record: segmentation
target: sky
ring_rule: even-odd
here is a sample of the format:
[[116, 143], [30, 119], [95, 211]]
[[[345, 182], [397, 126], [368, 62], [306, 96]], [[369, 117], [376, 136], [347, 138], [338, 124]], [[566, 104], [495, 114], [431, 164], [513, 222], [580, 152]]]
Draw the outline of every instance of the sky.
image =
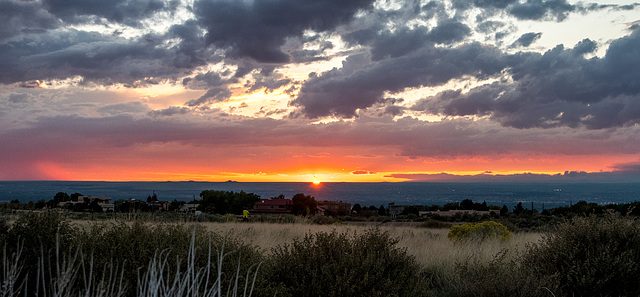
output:
[[559, 0], [436, 0], [432, 1], [340, 0], [0, 0], [0, 180], [198, 181], [305, 182], [380, 182], [460, 180], [567, 180], [584, 179], [640, 181], [640, 3], [620, 0], [585, 2]]

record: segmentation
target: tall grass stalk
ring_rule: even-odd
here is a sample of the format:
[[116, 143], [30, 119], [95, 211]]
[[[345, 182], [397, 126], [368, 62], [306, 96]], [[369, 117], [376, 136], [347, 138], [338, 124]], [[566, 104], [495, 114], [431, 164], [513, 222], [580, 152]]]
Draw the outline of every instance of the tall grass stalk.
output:
[[[36, 274], [36, 285], [33, 292], [29, 292], [25, 288], [25, 294], [38, 295], [57, 297], [73, 296], [96, 297], [117, 297], [124, 296], [126, 287], [123, 281], [123, 276], [124, 268], [114, 265], [112, 261], [103, 267], [102, 278], [98, 280], [95, 278], [96, 272], [94, 265], [94, 259], [91, 253], [87, 262], [81, 248], [77, 247], [74, 252], [62, 253], [60, 249], [59, 233], [56, 237], [55, 256], [45, 253], [44, 248], [41, 248], [41, 255], [37, 262], [38, 264]], [[82, 275], [82, 286], [77, 287], [78, 275]], [[51, 263], [52, 259], [56, 263]]]
[[[138, 278], [137, 297], [219, 297], [223, 296], [223, 260], [235, 251], [225, 252], [226, 237], [219, 248], [215, 250], [216, 263], [212, 263], [213, 245], [210, 239], [206, 267], [196, 267], [195, 230], [192, 235], [187, 258], [187, 265], [184, 273], [180, 269], [181, 259], [177, 258], [176, 270], [172, 277], [167, 277], [170, 275], [168, 262], [169, 253], [165, 250], [156, 252], [150, 262], [145, 273]], [[242, 293], [244, 297], [252, 295], [260, 264], [250, 266], [246, 275], [244, 289]], [[240, 258], [233, 281], [227, 286], [226, 296], [239, 297], [240, 265]], [[248, 285], [251, 273], [255, 266], [255, 269], [250, 289]], [[215, 281], [211, 282], [212, 273], [215, 273]]]
[[10, 297], [15, 296], [17, 291], [18, 293], [25, 286], [25, 281], [19, 282], [18, 278], [22, 271], [22, 265], [20, 265], [20, 259], [22, 251], [22, 245], [19, 241], [17, 244], [16, 252], [12, 253], [9, 256], [6, 245], [3, 247], [2, 278], [2, 285], [0, 288], [0, 296], [5, 297]]

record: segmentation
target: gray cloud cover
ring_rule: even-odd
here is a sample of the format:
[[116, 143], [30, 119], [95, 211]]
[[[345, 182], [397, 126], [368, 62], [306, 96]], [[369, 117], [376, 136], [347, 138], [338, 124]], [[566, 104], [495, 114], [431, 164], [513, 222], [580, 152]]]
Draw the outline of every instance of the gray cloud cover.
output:
[[640, 122], [640, 72], [640, 30], [636, 30], [629, 35], [612, 42], [603, 58], [586, 59], [582, 55], [595, 50], [595, 43], [589, 40], [584, 40], [570, 50], [559, 46], [543, 54], [519, 53], [509, 57], [510, 62], [508, 70], [513, 77], [514, 83], [495, 83], [478, 87], [465, 94], [458, 92], [445, 92], [433, 98], [427, 98], [417, 104], [413, 108], [450, 116], [487, 115], [507, 126], [519, 128], [567, 126], [571, 127], [584, 126], [590, 129], [598, 129], [627, 126]]
[[486, 78], [498, 74], [507, 65], [498, 48], [483, 46], [477, 43], [470, 43], [452, 49], [427, 46], [411, 54], [396, 58], [370, 63], [366, 55], [351, 56], [346, 60], [341, 69], [334, 69], [314, 78], [309, 79], [303, 86], [298, 97], [292, 103], [301, 106], [306, 115], [312, 117], [319, 117], [333, 115], [348, 117], [354, 117], [357, 109], [364, 109], [382, 100], [385, 91], [397, 92], [409, 87], [433, 86], [445, 83], [450, 80], [465, 75], [469, 75], [481, 78]]
[[[0, 116], [3, 151], [27, 160], [30, 155], [46, 156], [57, 153], [47, 148], [70, 146], [74, 153], [90, 155], [89, 151], [80, 152], [80, 146], [120, 149], [139, 145], [177, 143], [195, 147], [268, 147], [309, 145], [315, 148], [334, 147], [380, 147], [393, 152], [393, 157], [436, 158], [485, 155], [498, 156], [521, 153], [578, 155], [639, 154], [640, 93], [640, 32], [637, 21], [618, 25], [630, 28], [626, 36], [607, 39], [585, 39], [574, 45], [543, 45], [550, 31], [516, 28], [520, 20], [557, 24], [593, 11], [633, 11], [638, 5], [571, 4], [564, 0], [525, 0], [423, 1], [253, 0], [198, 0], [192, 2], [148, 0], [84, 1], [43, 0], [31, 1], [0, 1]], [[115, 93], [103, 89], [147, 87], [167, 83], [190, 93], [179, 101], [169, 95], [136, 95], [110, 102]], [[277, 104], [254, 107], [260, 103], [246, 102], [224, 110], [211, 106], [225, 105], [233, 95], [262, 91], [267, 94], [279, 89], [288, 89]], [[439, 91], [416, 102], [404, 99], [401, 92], [426, 87]], [[44, 93], [42, 81], [75, 79], [67, 88]], [[286, 65], [295, 61], [294, 69], [314, 69], [287, 77]], [[256, 117], [231, 115], [231, 108], [250, 110]], [[446, 89], [444, 84], [465, 81], [459, 89]], [[334, 116], [338, 122], [319, 124], [316, 120]], [[418, 116], [441, 117], [441, 121], [418, 120]], [[616, 169], [630, 171], [636, 164], [622, 164]], [[96, 90], [79, 96], [80, 89]], [[66, 151], [55, 157], [64, 159]]]
[[253, 1], [204, 0], [198, 0], [194, 5], [194, 11], [200, 24], [207, 29], [206, 41], [218, 47], [229, 50], [230, 57], [244, 57], [251, 58], [259, 62], [282, 63], [288, 62], [290, 58], [288, 54], [283, 52], [280, 47], [284, 44], [287, 37], [299, 36], [307, 29], [319, 31], [330, 30], [341, 24], [348, 22], [356, 11], [369, 8], [373, 1], [367, 0], [342, 1], [338, 0], [299, 0]]

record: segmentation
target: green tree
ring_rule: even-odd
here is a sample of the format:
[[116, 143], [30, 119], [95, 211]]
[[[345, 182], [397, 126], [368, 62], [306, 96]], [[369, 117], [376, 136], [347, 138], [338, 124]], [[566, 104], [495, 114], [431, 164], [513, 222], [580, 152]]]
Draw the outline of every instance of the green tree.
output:
[[177, 201], [179, 200], [175, 199], [174, 200], [170, 202], [169, 207], [169, 211], [175, 211], [180, 209], [186, 202], [182, 201]]
[[83, 196], [83, 194], [76, 192], [74, 194], [73, 192], [70, 196], [70, 200], [74, 201], [78, 199], [78, 197]]
[[318, 204], [314, 197], [307, 195], [302, 194], [304, 193], [298, 193], [292, 197], [292, 212], [297, 215], [305, 215], [314, 214], [317, 212], [317, 208]]
[[466, 210], [470, 210], [474, 209], [474, 204], [472, 200], [470, 199], [464, 199], [459, 205], [459, 209]]
[[387, 215], [387, 213], [384, 207], [384, 205], [381, 205], [378, 209], [378, 215]]
[[38, 200], [35, 205], [35, 209], [41, 209], [46, 207], [47, 205], [47, 204], [44, 199], [40, 199], [42, 200]]
[[354, 212], [358, 214], [362, 211], [362, 208], [360, 204], [357, 203], [353, 205], [352, 210]]
[[46, 204], [48, 207], [53, 208], [57, 207], [60, 202], [65, 202], [70, 200], [70, 196], [66, 193], [62, 192], [58, 192], [53, 198], [53, 199], [48, 201]]
[[520, 214], [524, 213], [524, 209], [522, 203], [523, 202], [519, 202], [514, 208], [514, 209], [513, 213], [517, 215], [522, 215]]
[[507, 206], [506, 205], [502, 205], [504, 206], [500, 209], [500, 216], [504, 216], [504, 215], [508, 214], [509, 211]]
[[227, 191], [205, 190], [200, 193], [200, 197], [202, 197], [198, 210], [211, 213], [224, 214], [230, 213], [237, 214], [241, 214], [242, 210], [251, 208], [255, 203], [260, 201], [260, 196], [253, 193]]

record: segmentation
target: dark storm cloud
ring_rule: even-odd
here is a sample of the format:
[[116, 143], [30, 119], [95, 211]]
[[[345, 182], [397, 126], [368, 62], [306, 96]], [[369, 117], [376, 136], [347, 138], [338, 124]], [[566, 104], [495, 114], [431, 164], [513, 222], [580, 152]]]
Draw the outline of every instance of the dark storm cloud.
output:
[[293, 81], [290, 79], [284, 78], [280, 78], [272, 76], [262, 77], [264, 76], [258, 76], [256, 81], [248, 83], [244, 86], [248, 87], [246, 92], [251, 93], [255, 91], [263, 89], [267, 92], [272, 92], [279, 88], [287, 85]]
[[638, 174], [640, 174], [640, 162], [633, 162], [631, 163], [627, 163], [617, 164], [611, 167], [615, 170], [623, 172], [634, 172]]
[[435, 47], [425, 47], [412, 54], [392, 59], [371, 63], [365, 55], [350, 56], [343, 64], [341, 69], [334, 69], [324, 73], [320, 76], [312, 77], [303, 85], [298, 97], [291, 103], [301, 107], [306, 115], [311, 118], [334, 115], [349, 117], [355, 116], [357, 109], [367, 108], [382, 100], [385, 91], [397, 92], [409, 87], [432, 86], [443, 84], [451, 79], [466, 75], [471, 75], [481, 78], [487, 78], [500, 72], [506, 65], [498, 49], [491, 47], [483, 46], [478, 43], [470, 43], [451, 49]]
[[348, 22], [359, 9], [365, 9], [370, 7], [373, 1], [367, 0], [342, 1], [338, 0], [317, 0], [241, 1], [215, 0], [199, 0], [194, 5], [194, 11], [201, 25], [207, 29], [206, 38], [207, 42], [221, 48], [229, 50], [229, 54], [234, 57], [248, 57], [260, 62], [282, 63], [290, 61], [290, 56], [280, 50], [287, 37], [299, 36], [307, 29], [322, 31], [330, 30], [341, 24]]
[[639, 128], [621, 132], [613, 131], [588, 131], [566, 128], [518, 130], [501, 128], [493, 123], [461, 119], [436, 122], [426, 122], [408, 118], [402, 118], [397, 120], [362, 117], [352, 122], [343, 121], [325, 124], [309, 125], [306, 121], [262, 119], [238, 117], [217, 113], [209, 121], [193, 121], [179, 115], [189, 113], [182, 108], [175, 107], [159, 112], [151, 112], [152, 117], [128, 114], [100, 117], [84, 117], [73, 115], [38, 118], [17, 129], [0, 131], [0, 137], [4, 142], [2, 158], [58, 155], [64, 159], [69, 157], [70, 150], [77, 152], [74, 156], [85, 156], [90, 160], [95, 158], [95, 152], [154, 143], [178, 143], [194, 147], [220, 148], [233, 145], [248, 146], [252, 148], [298, 146], [302, 143], [312, 147], [352, 147], [356, 152], [358, 147], [392, 148], [399, 156], [445, 158], [456, 156], [498, 156], [502, 154], [521, 154], [530, 157], [537, 154], [589, 155], [594, 154], [632, 153], [637, 154], [640, 150]]
[[122, 103], [104, 106], [95, 110], [103, 114], [112, 116], [116, 115], [134, 113], [132, 114], [148, 112], [149, 108], [141, 103], [139, 102], [128, 102], [126, 103]]
[[191, 100], [185, 103], [188, 106], [193, 107], [198, 106], [209, 103], [216, 102], [221, 102], [225, 101], [229, 99], [231, 95], [231, 93], [228, 88], [224, 87], [217, 87], [209, 89], [203, 96], [199, 97], [201, 98]]
[[439, 22], [438, 25], [430, 29], [426, 27], [422, 26], [411, 29], [402, 26], [393, 32], [381, 31], [382, 27], [374, 26], [347, 34], [342, 38], [354, 45], [361, 44], [371, 44], [371, 50], [372, 60], [376, 61], [391, 57], [392, 58], [402, 56], [434, 43], [441, 44], [448, 44], [461, 41], [471, 34], [471, 29], [466, 25], [452, 19], [444, 19]]
[[439, 43], [449, 43], [461, 41], [471, 33], [470, 28], [464, 24], [452, 19], [448, 19], [441, 22], [434, 28], [429, 32], [429, 39], [434, 42]]
[[164, 39], [177, 38], [181, 41], [173, 48], [173, 56], [171, 58], [174, 66], [180, 68], [190, 68], [203, 65], [208, 62], [216, 62], [222, 59], [221, 57], [217, 57], [211, 53], [209, 49], [205, 46], [205, 41], [201, 34], [201, 29], [194, 20], [189, 20], [182, 24], [173, 25], [165, 36], [161, 37]]
[[537, 40], [542, 36], [542, 33], [538, 33], [531, 32], [521, 35], [512, 45], [512, 47], [527, 47]]
[[168, 8], [163, 1], [147, 0], [115, 0], [111, 1], [97, 0], [43, 0], [43, 3], [49, 12], [66, 22], [75, 23], [81, 23], [86, 22], [88, 17], [97, 17], [104, 18], [110, 22], [116, 22], [134, 26], [138, 25], [140, 20], [157, 12]]
[[190, 70], [188, 67], [205, 63], [194, 58], [196, 54], [187, 49], [183, 52], [184, 47], [176, 47], [169, 49], [162, 45], [166, 37], [158, 35], [146, 35], [136, 40], [104, 35], [94, 32], [71, 30], [64, 31], [54, 31], [46, 33], [26, 36], [21, 39], [0, 44], [0, 50], [3, 54], [0, 58], [0, 82], [5, 84], [37, 80], [64, 79], [76, 76], [82, 76], [84, 82], [95, 82], [107, 85], [117, 83], [123, 83], [130, 87], [152, 83], [157, 83], [157, 81], [145, 81], [145, 78], [156, 77], [176, 79], [180, 72]]
[[422, 47], [428, 42], [429, 30], [425, 27], [421, 27], [411, 30], [407, 28], [403, 28], [392, 34], [385, 36], [379, 36], [373, 40], [372, 49], [371, 47], [372, 60], [377, 61], [389, 57], [393, 58], [405, 55]]
[[575, 55], [583, 55], [585, 54], [594, 52], [597, 48], [597, 43], [589, 39], [584, 39], [574, 46], [574, 47], [571, 52]]
[[613, 170], [615, 171], [598, 172], [570, 171], [566, 171], [562, 174], [539, 174], [527, 172], [515, 174], [493, 174], [490, 172], [472, 175], [459, 175], [446, 173], [430, 174], [415, 174], [397, 173], [384, 176], [386, 177], [405, 179], [416, 181], [454, 181], [477, 182], [502, 182], [525, 181], [597, 181], [601, 182], [604, 181], [636, 181], [640, 175], [640, 171], [623, 171]]
[[537, 20], [548, 19], [560, 21], [564, 20], [567, 17], [568, 13], [576, 11], [577, 7], [569, 3], [565, 0], [528, 0], [523, 3], [518, 3], [509, 7], [509, 13], [521, 20]]
[[[131, 26], [138, 26], [140, 21], [150, 20], [154, 13], [164, 10], [170, 10], [178, 4], [170, 2], [146, 1], [68, 1], [42, 1], [0, 1], [0, 16], [3, 22], [0, 28], [0, 82], [4, 84], [39, 80], [64, 79], [81, 75], [84, 82], [92, 82], [106, 85], [120, 83], [133, 87], [150, 83], [157, 83], [163, 79], [175, 80], [196, 67], [221, 60], [205, 43], [202, 30], [194, 19], [172, 26], [166, 33], [150, 34], [135, 38], [121, 38], [118, 34], [106, 35], [102, 33], [71, 29], [67, 27], [70, 23], [91, 24], [97, 23], [93, 16], [104, 18], [105, 22], [121, 22]], [[167, 47], [167, 40], [171, 40], [171, 44]], [[150, 77], [156, 77], [152, 80], [145, 80]]]
[[164, 116], [168, 116], [166, 117], [177, 115], [184, 115], [189, 113], [189, 108], [185, 107], [173, 106], [167, 108], [159, 110], [155, 110], [149, 111], [149, 115], [153, 117]]
[[590, 40], [583, 40], [571, 50], [559, 46], [541, 55], [532, 53], [519, 53], [508, 58], [510, 66], [508, 70], [514, 82], [499, 82], [474, 88], [466, 94], [449, 91], [423, 100], [415, 105], [414, 109], [452, 116], [465, 116], [469, 115], [490, 116], [504, 125], [519, 128], [541, 127], [546, 128], [564, 126], [573, 127], [584, 126], [590, 129], [602, 129], [632, 125], [640, 122], [640, 46], [640, 29], [627, 36], [612, 42], [603, 58], [584, 59], [583, 54], [593, 51], [597, 46]]
[[44, 9], [35, 1], [20, 1], [7, 0], [3, 1], [0, 1], [0, 20], [2, 20], [2, 24], [0, 27], [0, 40], [22, 34], [28, 33], [41, 32], [50, 29], [57, 28], [61, 23]]
[[485, 21], [478, 24], [475, 29], [478, 32], [488, 34], [493, 33], [507, 25], [506, 23], [497, 21]]
[[471, 1], [465, 0], [452, 0], [453, 4], [455, 8], [461, 9], [467, 9], [473, 6], [481, 8], [505, 8], [510, 5], [517, 2], [517, 0], [475, 0]]
[[185, 87], [193, 89], [204, 89], [212, 87], [218, 87], [236, 80], [231, 81], [222, 77], [219, 73], [211, 71], [208, 72], [199, 74], [194, 77], [189, 77], [185, 78], [182, 82]]

